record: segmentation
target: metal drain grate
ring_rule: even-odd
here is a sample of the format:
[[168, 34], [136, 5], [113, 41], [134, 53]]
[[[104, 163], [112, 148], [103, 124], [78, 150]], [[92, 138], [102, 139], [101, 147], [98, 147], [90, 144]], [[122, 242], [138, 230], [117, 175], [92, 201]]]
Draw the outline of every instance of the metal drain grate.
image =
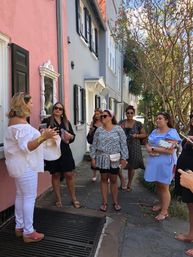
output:
[[10, 221], [7, 225], [0, 230], [0, 257], [70, 257], [93, 257], [95, 253], [96, 249], [102, 230], [103, 226], [105, 222], [105, 218], [91, 217], [66, 213], [44, 209], [36, 209], [35, 214], [35, 226], [37, 230], [46, 234], [45, 239], [37, 243], [32, 244], [28, 244], [24, 243], [22, 239], [16, 238], [14, 234], [14, 220]]

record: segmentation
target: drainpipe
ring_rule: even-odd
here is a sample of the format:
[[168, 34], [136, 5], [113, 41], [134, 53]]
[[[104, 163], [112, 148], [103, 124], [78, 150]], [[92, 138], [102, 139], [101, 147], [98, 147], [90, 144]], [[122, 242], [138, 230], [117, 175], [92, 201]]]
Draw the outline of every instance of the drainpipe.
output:
[[58, 79], [58, 85], [59, 101], [63, 103], [64, 103], [64, 64], [63, 60], [64, 56], [63, 45], [63, 38], [62, 15], [62, 0], [56, 0], [56, 10], [57, 28], [57, 51], [58, 67], [58, 71], [60, 75]]

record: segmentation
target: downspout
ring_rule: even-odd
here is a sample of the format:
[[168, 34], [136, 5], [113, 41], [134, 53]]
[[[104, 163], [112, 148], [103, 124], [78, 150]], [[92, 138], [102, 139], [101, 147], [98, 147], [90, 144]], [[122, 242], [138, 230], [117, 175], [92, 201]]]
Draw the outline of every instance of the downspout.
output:
[[60, 75], [58, 79], [58, 85], [59, 101], [63, 103], [64, 103], [64, 64], [63, 60], [64, 56], [63, 45], [63, 38], [62, 15], [62, 0], [56, 0], [56, 10], [57, 28], [57, 51], [58, 67], [58, 71]]

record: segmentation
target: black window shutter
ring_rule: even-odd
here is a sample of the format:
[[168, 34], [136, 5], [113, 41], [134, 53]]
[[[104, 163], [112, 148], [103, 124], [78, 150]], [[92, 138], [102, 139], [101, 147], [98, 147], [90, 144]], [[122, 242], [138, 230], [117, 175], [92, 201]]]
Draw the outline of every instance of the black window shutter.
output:
[[82, 116], [81, 114], [82, 118], [82, 123], [85, 123], [86, 119], [86, 97], [85, 90], [83, 87], [81, 90], [82, 101], [81, 105], [82, 103]]
[[88, 15], [88, 11], [86, 7], [84, 9], [84, 15], [85, 29], [85, 35], [84, 36], [87, 43], [88, 41], [88, 20], [89, 16]]
[[98, 106], [99, 104], [98, 108], [101, 108], [101, 99], [99, 95], [98, 100]]
[[11, 53], [12, 73], [12, 95], [13, 95], [17, 92], [24, 92], [29, 93], [29, 51], [13, 43], [11, 45]]
[[98, 101], [98, 96], [96, 94], [95, 96], [95, 109], [98, 108], [98, 102], [97, 99]]
[[75, 0], [76, 10], [76, 26], [77, 32], [80, 36], [80, 1], [79, 0]]
[[92, 27], [91, 20], [91, 16], [89, 16], [89, 46], [91, 51], [95, 49], [92, 49]]
[[95, 53], [98, 58], [98, 32], [96, 28], [95, 29], [95, 40], [94, 38], [95, 42]]
[[79, 118], [78, 115], [79, 117], [78, 113], [79, 115], [78, 110], [79, 112], [78, 107], [78, 85], [75, 84], [74, 87], [74, 125], [77, 125], [78, 124], [78, 120]]

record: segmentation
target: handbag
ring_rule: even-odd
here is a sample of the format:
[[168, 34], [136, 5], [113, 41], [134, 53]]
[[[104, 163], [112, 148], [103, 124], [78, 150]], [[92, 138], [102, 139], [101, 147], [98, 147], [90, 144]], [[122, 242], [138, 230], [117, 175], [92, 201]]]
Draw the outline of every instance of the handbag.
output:
[[117, 154], [110, 154], [110, 161], [113, 162], [118, 162], [119, 161], [121, 157], [120, 153], [115, 153]]
[[44, 160], [51, 161], [59, 159], [61, 155], [60, 142], [61, 144], [61, 138], [58, 134], [55, 139], [49, 139], [44, 142], [43, 145]]

